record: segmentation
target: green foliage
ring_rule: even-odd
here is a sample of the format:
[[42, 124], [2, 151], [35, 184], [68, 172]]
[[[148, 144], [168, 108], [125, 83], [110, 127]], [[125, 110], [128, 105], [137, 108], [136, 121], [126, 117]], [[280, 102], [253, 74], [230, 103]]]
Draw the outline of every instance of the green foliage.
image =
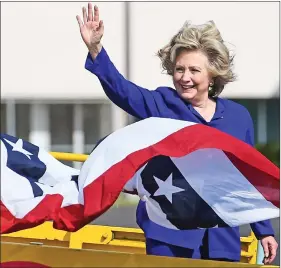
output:
[[279, 167], [280, 167], [280, 144], [278, 143], [270, 143], [266, 144], [258, 144], [255, 146], [258, 151], [259, 151], [272, 162]]

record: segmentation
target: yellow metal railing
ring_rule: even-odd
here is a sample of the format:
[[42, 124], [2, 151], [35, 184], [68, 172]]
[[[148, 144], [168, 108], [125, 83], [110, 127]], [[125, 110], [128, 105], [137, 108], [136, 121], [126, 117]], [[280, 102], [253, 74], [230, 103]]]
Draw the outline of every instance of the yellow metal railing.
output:
[[50, 152], [50, 154], [58, 160], [63, 161], [70, 161], [83, 162], [87, 159], [89, 155], [83, 154], [68, 153], [56, 152]]
[[[107, 226], [88, 225], [74, 233], [53, 229], [51, 222], [45, 222], [45, 223], [37, 227], [1, 236], [1, 240], [5, 243], [23, 243], [36, 244], [50, 246], [56, 246], [74, 249], [92, 249], [105, 251], [145, 254], [145, 238], [142, 230], [134, 228], [127, 228]], [[254, 264], [256, 263], [257, 255], [257, 248], [258, 242], [252, 231], [248, 237], [241, 237], [241, 244], [242, 248], [241, 255], [241, 262], [245, 263]], [[84, 162], [88, 157], [88, 155], [82, 154], [51, 152], [51, 154], [57, 159], [63, 161], [75, 161]]]

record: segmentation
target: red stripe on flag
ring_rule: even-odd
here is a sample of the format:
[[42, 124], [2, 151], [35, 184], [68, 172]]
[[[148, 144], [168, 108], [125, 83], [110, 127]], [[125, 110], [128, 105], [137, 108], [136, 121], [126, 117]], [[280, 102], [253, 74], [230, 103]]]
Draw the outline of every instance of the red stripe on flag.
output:
[[19, 230], [30, 228], [37, 226], [43, 223], [43, 222], [52, 220], [56, 222], [63, 221], [70, 230], [74, 222], [75, 224], [78, 217], [80, 223], [82, 215], [78, 212], [83, 212], [83, 209], [81, 205], [75, 205], [71, 206], [65, 211], [61, 206], [63, 199], [62, 195], [56, 194], [54, 195], [46, 195], [40, 203], [32, 210], [21, 219], [15, 217], [7, 208], [2, 201], [0, 201], [1, 209], [1, 234], [15, 232]]

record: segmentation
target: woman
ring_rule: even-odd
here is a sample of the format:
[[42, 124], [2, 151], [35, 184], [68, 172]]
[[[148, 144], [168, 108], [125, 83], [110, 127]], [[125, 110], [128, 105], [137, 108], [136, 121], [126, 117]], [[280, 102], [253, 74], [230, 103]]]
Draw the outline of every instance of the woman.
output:
[[[151, 117], [160, 117], [191, 121], [211, 126], [227, 133], [253, 146], [254, 144], [252, 119], [248, 111], [242, 106], [231, 101], [222, 99], [218, 97], [227, 83], [235, 80], [232, 70], [232, 60], [218, 30], [212, 21], [199, 27], [186, 24], [158, 54], [162, 62], [162, 66], [173, 79], [175, 90], [168, 87], [160, 87], [153, 91], [140, 87], [125, 79], [118, 71], [110, 60], [100, 41], [104, 32], [103, 22], [99, 20], [99, 10], [95, 5], [93, 14], [92, 5], [88, 3], [88, 13], [83, 7], [83, 23], [78, 15], [77, 20], [79, 24], [81, 35], [89, 51], [85, 67], [98, 77], [106, 94], [111, 101], [128, 113], [140, 119]], [[206, 259], [234, 261], [240, 261], [240, 239], [239, 228], [223, 228], [188, 230], [184, 231], [172, 230], [159, 226], [148, 219], [144, 203], [140, 201], [137, 211], [137, 222], [144, 232], [146, 237], [146, 246], [147, 254]], [[260, 238], [265, 254], [264, 264], [272, 263], [276, 255], [277, 244], [274, 238], [274, 232], [269, 221], [250, 224], [256, 236], [259, 240]]]

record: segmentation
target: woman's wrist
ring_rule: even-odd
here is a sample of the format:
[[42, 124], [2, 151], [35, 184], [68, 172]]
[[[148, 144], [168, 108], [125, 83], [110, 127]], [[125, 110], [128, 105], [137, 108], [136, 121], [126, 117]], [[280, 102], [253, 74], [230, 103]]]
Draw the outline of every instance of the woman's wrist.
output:
[[100, 43], [93, 45], [90, 47], [88, 47], [89, 51], [90, 54], [93, 60], [96, 58], [102, 49], [102, 44]]

